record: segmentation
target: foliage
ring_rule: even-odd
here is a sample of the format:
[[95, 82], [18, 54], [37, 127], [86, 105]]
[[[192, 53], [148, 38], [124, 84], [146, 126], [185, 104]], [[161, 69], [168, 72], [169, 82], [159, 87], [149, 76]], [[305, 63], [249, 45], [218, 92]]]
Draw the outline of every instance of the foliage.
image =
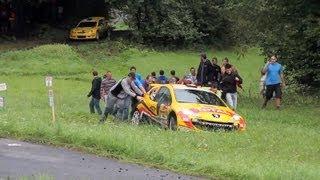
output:
[[[221, 59], [227, 56], [237, 68], [244, 79], [244, 91], [239, 92], [239, 113], [245, 117], [248, 123], [248, 130], [242, 133], [234, 132], [198, 132], [168, 131], [152, 126], [132, 126], [131, 124], [108, 120], [105, 125], [98, 125], [99, 116], [90, 114], [87, 105], [90, 100], [85, 97], [90, 87], [90, 81], [92, 77], [90, 73], [80, 74], [74, 71], [70, 71], [70, 64], [78, 63], [78, 58], [72, 58], [60, 65], [60, 69], [73, 74], [61, 73], [54, 76], [54, 87], [57, 118], [57, 124], [51, 124], [51, 116], [48, 104], [47, 90], [43, 83], [42, 69], [37, 68], [30, 70], [30, 75], [0, 75], [1, 82], [7, 82], [9, 88], [6, 95], [7, 105], [5, 109], [0, 109], [0, 137], [11, 137], [43, 143], [72, 147], [108, 157], [116, 157], [122, 159], [169, 169], [179, 172], [216, 178], [255, 179], [317, 179], [320, 175], [319, 168], [319, 131], [320, 127], [318, 122], [319, 106], [319, 99], [302, 96], [284, 97], [284, 105], [282, 111], [275, 111], [270, 103], [266, 110], [261, 110], [258, 91], [259, 75], [259, 68], [263, 62], [263, 57], [257, 54], [261, 53], [256, 49], [249, 49], [245, 60], [236, 61], [237, 55], [229, 51], [215, 51], [214, 55]], [[10, 52], [10, 56], [16, 57], [15, 61], [38, 62], [51, 63], [51, 58], [44, 59], [34, 52], [38, 49], [46, 49], [46, 57], [57, 56], [65, 60], [71, 53], [81, 57], [81, 64], [89, 68], [98, 67], [99, 72], [107, 68], [112, 71], [117, 79], [126, 74], [129, 66], [135, 65], [139, 73], [144, 76], [153, 71], [163, 68], [167, 72], [172, 69], [176, 70], [178, 76], [183, 76], [190, 66], [196, 66], [199, 62], [198, 53], [186, 51], [160, 52], [147, 49], [141, 51], [132, 47], [117, 45], [125, 49], [111, 55], [105, 52], [110, 45], [103, 43], [87, 43], [77, 47], [71, 47], [64, 45], [41, 46], [31, 50]], [[19, 72], [20, 68], [15, 64], [7, 63], [7, 67]], [[68, 53], [56, 54], [56, 48], [60, 50], [61, 46]], [[97, 54], [98, 58], [94, 59], [93, 54]], [[208, 52], [208, 56], [213, 56], [212, 52]], [[79, 54], [83, 51], [91, 52]], [[3, 55], [0, 60], [3, 61]]]
[[320, 81], [320, 15], [319, 11], [320, 7], [320, 3], [314, 0], [307, 0], [303, 1], [299, 0], [285, 0], [281, 1], [273, 0], [257, 0], [236, 1], [230, 0], [228, 5], [229, 9], [229, 14], [232, 18], [236, 18], [237, 22], [233, 21], [236, 30], [235, 34], [238, 41], [237, 42], [241, 44], [245, 44], [254, 42], [259, 43], [260, 47], [262, 47], [264, 55], [269, 56], [272, 54], [277, 54], [281, 63], [285, 65], [286, 74], [291, 76], [290, 78], [292, 81], [288, 84], [297, 83], [309, 86], [319, 87]]
[[211, 43], [218, 41], [221, 43], [224, 37], [226, 31], [227, 21], [220, 12], [220, 8], [223, 4], [223, 1], [218, 0], [206, 2], [190, 0], [186, 1], [168, 0], [161, 1], [159, 0], [154, 1], [152, 0], [142, 0], [136, 1], [132, 0], [128, 0], [125, 10], [129, 15], [129, 25], [137, 31], [138, 35], [142, 37], [145, 42], [152, 43], [156, 42], [160, 44], [179, 43], [201, 42], [201, 40], [205, 40]]

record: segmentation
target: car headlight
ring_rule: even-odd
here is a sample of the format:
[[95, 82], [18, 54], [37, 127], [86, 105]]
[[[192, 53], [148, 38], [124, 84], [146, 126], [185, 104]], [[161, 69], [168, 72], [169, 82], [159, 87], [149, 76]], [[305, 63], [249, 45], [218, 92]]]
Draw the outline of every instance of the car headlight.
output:
[[181, 112], [184, 114], [190, 116], [188, 115], [193, 115], [194, 113], [194, 112], [188, 109], [183, 109]]
[[245, 121], [240, 115], [236, 114], [234, 115], [233, 115], [232, 119], [234, 123], [234, 125], [237, 125], [240, 130], [244, 130], [246, 126], [246, 122]]
[[239, 121], [241, 118], [241, 116], [237, 114], [235, 114], [234, 116], [233, 114], [232, 120], [235, 121]]

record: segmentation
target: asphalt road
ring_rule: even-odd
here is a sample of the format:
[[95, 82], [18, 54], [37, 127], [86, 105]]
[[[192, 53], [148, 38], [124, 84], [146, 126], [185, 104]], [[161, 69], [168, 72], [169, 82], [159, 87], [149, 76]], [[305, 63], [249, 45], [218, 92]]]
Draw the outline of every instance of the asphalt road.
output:
[[160, 170], [122, 162], [112, 159], [107, 159], [68, 150], [61, 148], [57, 148], [17, 141], [16, 140], [0, 139], [0, 180], [5, 179], [30, 179], [51, 179], [68, 180], [77, 179], [85, 180], [89, 179], [91, 180], [114, 179], [118, 180], [123, 179], [135, 179], [139, 180], [148, 179], [183, 179], [187, 180], [194, 179], [199, 179], [198, 177], [194, 177], [176, 174], [168, 171]]

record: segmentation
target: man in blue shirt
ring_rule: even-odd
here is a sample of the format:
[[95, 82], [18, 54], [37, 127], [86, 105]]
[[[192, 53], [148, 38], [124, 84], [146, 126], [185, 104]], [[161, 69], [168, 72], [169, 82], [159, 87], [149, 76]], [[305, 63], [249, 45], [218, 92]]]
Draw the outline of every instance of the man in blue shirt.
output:
[[272, 98], [274, 93], [275, 93], [275, 98], [276, 108], [279, 109], [280, 109], [280, 102], [282, 94], [281, 88], [285, 86], [284, 78], [283, 73], [283, 67], [277, 61], [277, 59], [275, 55], [273, 55], [268, 62], [267, 62], [262, 71], [264, 73], [266, 73], [266, 77], [265, 81], [266, 87], [266, 94], [264, 102], [262, 108], [265, 108], [267, 104], [268, 101]]
[[[143, 81], [142, 76], [138, 73], [136, 71], [136, 67], [132, 66], [130, 69], [130, 73], [134, 73], [135, 74], [135, 78], [134, 83], [139, 89], [142, 93], [142, 97], [146, 92], [146, 91], [144, 87], [143, 88], [144, 80]], [[130, 117], [131, 119], [133, 115], [138, 103], [138, 100], [135, 98], [131, 98], [131, 108]]]
[[167, 84], [168, 83], [168, 79], [167, 78], [164, 74], [164, 71], [162, 70], [159, 71], [159, 77], [158, 75], [157, 82], [160, 84]]

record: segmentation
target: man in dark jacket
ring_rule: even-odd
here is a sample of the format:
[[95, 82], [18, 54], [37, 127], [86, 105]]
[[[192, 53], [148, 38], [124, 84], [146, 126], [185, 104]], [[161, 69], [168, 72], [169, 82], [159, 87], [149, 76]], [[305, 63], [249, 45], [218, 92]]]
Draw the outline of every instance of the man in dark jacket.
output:
[[87, 96], [88, 97], [92, 96], [91, 100], [89, 104], [90, 111], [91, 113], [95, 113], [95, 108], [100, 116], [102, 113], [99, 103], [101, 98], [100, 94], [101, 80], [102, 82], [101, 77], [98, 77], [98, 73], [97, 71], [93, 71], [92, 73], [94, 77], [92, 81], [92, 85], [91, 90]]
[[223, 93], [225, 94], [227, 103], [234, 109], [236, 109], [237, 105], [237, 84], [242, 84], [242, 79], [238, 74], [233, 72], [232, 70], [232, 66], [230, 64], [226, 64], [225, 67], [225, 73], [222, 77], [221, 83]]
[[213, 67], [210, 61], [209, 59], [208, 61], [206, 54], [204, 53], [203, 52], [200, 56], [200, 62], [197, 73], [197, 82], [199, 85], [204, 86], [208, 85], [209, 84], [207, 83], [212, 81], [212, 73]]
[[220, 82], [221, 76], [221, 67], [219, 66], [217, 61], [218, 61], [216, 57], [213, 57], [211, 63], [212, 61], [212, 68], [213, 66], [212, 75], [212, 80], [213, 82], [211, 83], [216, 83]]

